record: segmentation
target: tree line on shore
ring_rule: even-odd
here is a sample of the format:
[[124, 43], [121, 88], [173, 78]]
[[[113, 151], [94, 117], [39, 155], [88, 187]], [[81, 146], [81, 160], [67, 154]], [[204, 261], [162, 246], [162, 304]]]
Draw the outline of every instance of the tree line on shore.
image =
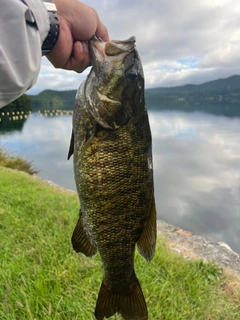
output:
[[[236, 75], [225, 79], [220, 79], [197, 85], [190, 84], [176, 87], [163, 87], [147, 89], [145, 91], [146, 104], [148, 109], [161, 110], [171, 109], [186, 110], [196, 110], [213, 112], [215, 107], [220, 108], [221, 112], [228, 108], [234, 107], [234, 114], [240, 110], [240, 76]], [[75, 97], [77, 90], [59, 91], [49, 90], [45, 90], [37, 95], [22, 95], [21, 97], [4, 108], [5, 110], [16, 111], [43, 111], [47, 109], [52, 110], [73, 110]]]

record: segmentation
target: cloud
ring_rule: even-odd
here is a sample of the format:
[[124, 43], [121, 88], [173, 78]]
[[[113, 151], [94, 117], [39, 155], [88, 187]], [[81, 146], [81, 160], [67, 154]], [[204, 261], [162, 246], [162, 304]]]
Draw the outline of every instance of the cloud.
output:
[[89, 71], [89, 68], [80, 74], [75, 72], [65, 70], [55, 69], [44, 56], [42, 59], [42, 64], [40, 73], [38, 77], [37, 84], [26, 93], [31, 94], [36, 94], [46, 89], [59, 90], [69, 90], [78, 89], [80, 84], [86, 77]]
[[[191, 83], [197, 84], [216, 79], [230, 76], [234, 74], [240, 74], [240, 57], [239, 53], [240, 41], [240, 0], [204, 0], [200, 1], [184, 0], [145, 0], [141, 1], [135, 0], [113, 0], [109, 1], [103, 0], [90, 0], [84, 2], [95, 8], [104, 24], [108, 27], [111, 39], [126, 39], [135, 34], [137, 41], [137, 47], [141, 57], [145, 74], [146, 87], [173, 86]], [[44, 88], [50, 88], [58, 90], [76, 89], [86, 76], [86, 72], [82, 75], [55, 69], [43, 59], [41, 72], [37, 83], [33, 91], [37, 92]]]

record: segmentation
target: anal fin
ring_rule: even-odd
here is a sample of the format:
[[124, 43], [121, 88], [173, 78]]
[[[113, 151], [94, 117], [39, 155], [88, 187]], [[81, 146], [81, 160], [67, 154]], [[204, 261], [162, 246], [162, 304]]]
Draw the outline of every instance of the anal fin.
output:
[[140, 254], [148, 261], [149, 261], [153, 258], [155, 251], [157, 233], [156, 218], [156, 208], [154, 195], [153, 194], [151, 204], [149, 210], [148, 218], [144, 229], [138, 241], [137, 242], [137, 247]]
[[94, 246], [90, 240], [88, 235], [86, 231], [83, 226], [81, 216], [81, 212], [76, 226], [73, 233], [72, 238], [72, 245], [74, 250], [78, 253], [80, 252], [84, 254], [88, 257], [90, 257], [96, 254], [97, 253], [97, 249], [96, 246]]
[[131, 294], [126, 294], [119, 292], [114, 293], [114, 287], [111, 292], [106, 286], [103, 281], [100, 289], [96, 306], [95, 311], [95, 318], [98, 320], [103, 320], [105, 317], [108, 318], [112, 316], [116, 313], [122, 314], [123, 319], [128, 320], [148, 320], [148, 313], [146, 303], [142, 291], [140, 284], [137, 278], [135, 278], [134, 288]]

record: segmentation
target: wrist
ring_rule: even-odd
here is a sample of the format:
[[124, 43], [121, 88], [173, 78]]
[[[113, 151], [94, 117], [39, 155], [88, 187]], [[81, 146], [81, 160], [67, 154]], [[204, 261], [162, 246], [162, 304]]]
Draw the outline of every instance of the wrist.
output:
[[59, 36], [60, 28], [59, 21], [57, 13], [57, 10], [55, 5], [52, 1], [48, 0], [43, 0], [43, 3], [45, 7], [48, 12], [49, 16], [49, 24], [50, 26], [48, 34], [44, 41], [42, 45], [42, 55], [46, 55], [50, 53], [54, 47], [57, 42]]

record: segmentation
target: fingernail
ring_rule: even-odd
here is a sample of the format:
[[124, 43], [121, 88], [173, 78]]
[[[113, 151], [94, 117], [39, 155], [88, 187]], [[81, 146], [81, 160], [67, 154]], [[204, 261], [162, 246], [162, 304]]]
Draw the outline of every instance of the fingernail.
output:
[[82, 46], [83, 52], [88, 53], [89, 53], [88, 44], [86, 42], [82, 42]]

